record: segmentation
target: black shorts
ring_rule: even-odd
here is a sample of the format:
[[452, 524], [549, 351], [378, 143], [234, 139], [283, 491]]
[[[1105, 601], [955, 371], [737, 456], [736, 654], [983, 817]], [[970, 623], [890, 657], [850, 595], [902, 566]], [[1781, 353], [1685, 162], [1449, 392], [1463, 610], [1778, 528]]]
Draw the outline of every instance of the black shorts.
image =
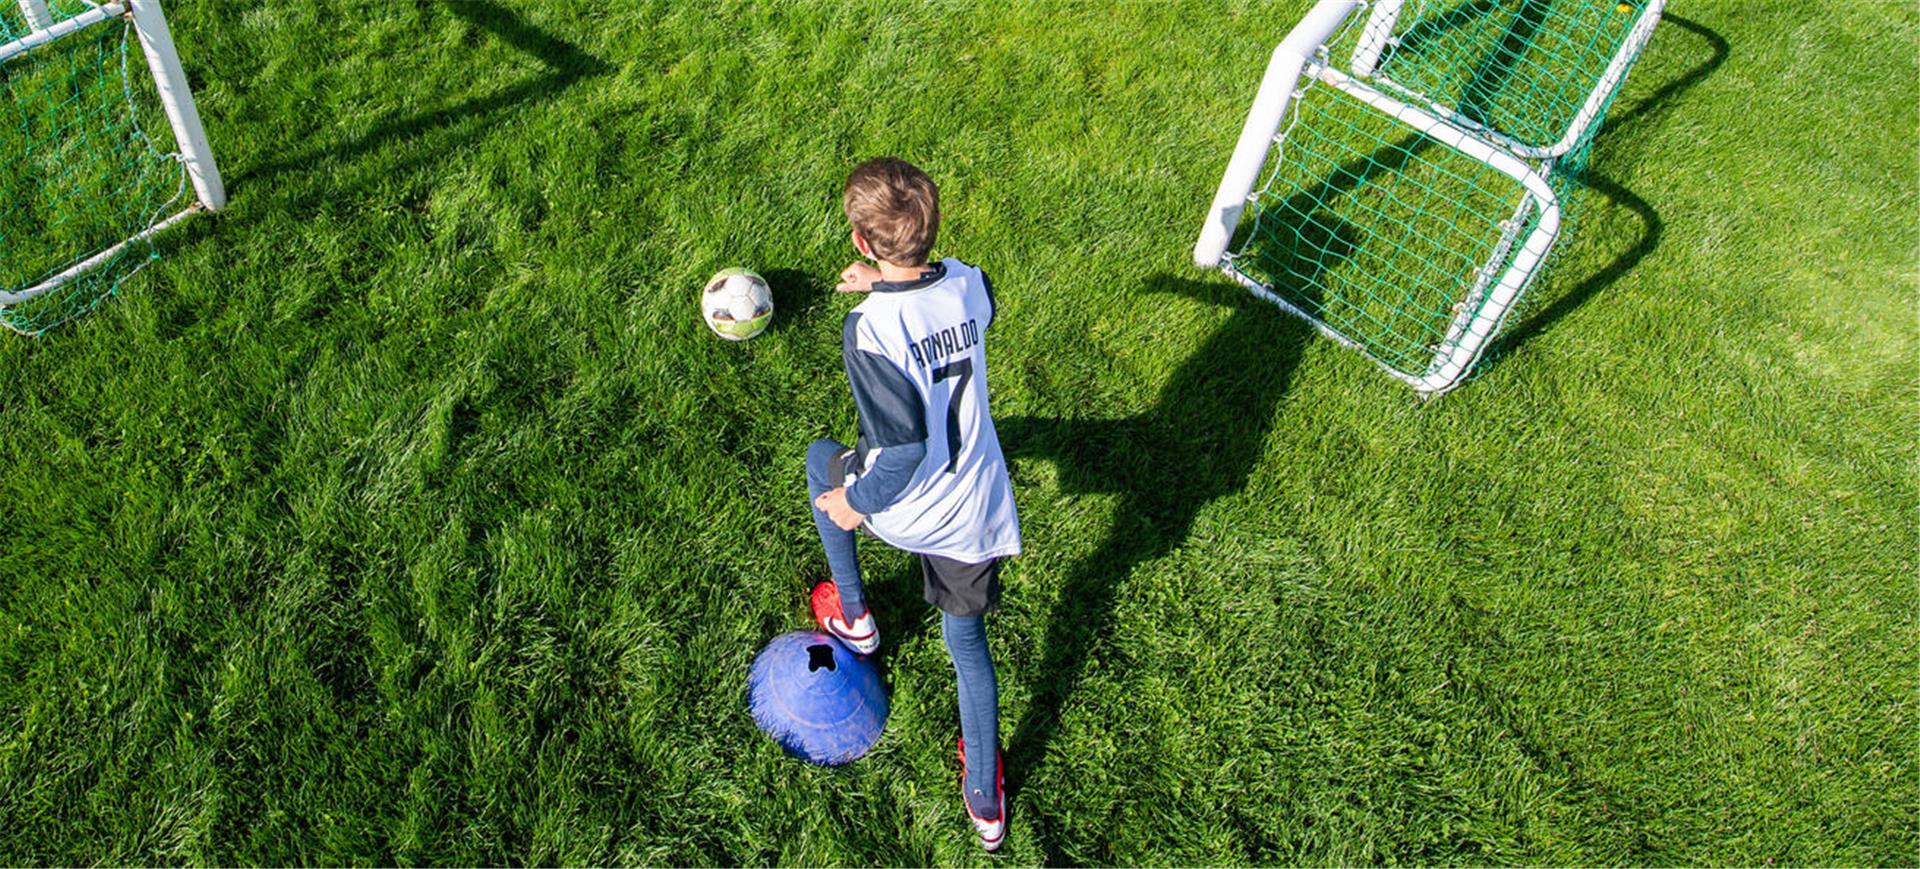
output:
[[995, 558], [979, 563], [970, 563], [937, 556], [921, 554], [919, 558], [923, 575], [923, 595], [926, 601], [942, 611], [955, 616], [978, 616], [998, 609], [1000, 594], [1000, 563], [1003, 559]]
[[[916, 553], [921, 565], [923, 577], [923, 597], [930, 604], [946, 613], [957, 616], [978, 616], [998, 609], [1000, 594], [1000, 563], [1003, 559], [997, 558], [978, 563], [965, 562], [939, 556]], [[845, 485], [849, 465], [858, 467], [855, 449], [847, 448], [838, 453], [828, 464], [828, 482], [836, 487]], [[880, 539], [863, 523], [860, 530], [870, 536]]]

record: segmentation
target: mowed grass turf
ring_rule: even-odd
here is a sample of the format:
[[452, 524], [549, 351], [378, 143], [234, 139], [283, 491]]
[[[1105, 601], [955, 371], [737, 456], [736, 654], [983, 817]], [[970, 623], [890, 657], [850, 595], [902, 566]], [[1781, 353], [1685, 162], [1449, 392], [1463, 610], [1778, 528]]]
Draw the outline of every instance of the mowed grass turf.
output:
[[[956, 788], [954, 679], [909, 558], [866, 548], [894, 711], [876, 751], [839, 772], [787, 760], [745, 714], [744, 674], [762, 642], [805, 624], [804, 589], [826, 574], [805, 510], [801, 456], [812, 437], [852, 435], [832, 277], [851, 256], [836, 200], [845, 171], [873, 154], [908, 156], [942, 183], [946, 219], [937, 251], [985, 266], [999, 293], [990, 382], [1026, 531], [992, 632], [1013, 793], [1008, 863], [1915, 863], [1916, 722], [1916, 10], [1907, 3], [1676, 2], [1611, 114], [1575, 238], [1494, 366], [1458, 393], [1427, 404], [1344, 349], [1188, 262], [1189, 248], [1267, 57], [1307, 3], [964, 4], [182, 3], [168, 9], [233, 197], [229, 212], [175, 230], [116, 302], [41, 339], [0, 344], [0, 863], [980, 863]], [[742, 345], [708, 335], [694, 303], [704, 277], [732, 264], [769, 275], [780, 307], [772, 330]]]

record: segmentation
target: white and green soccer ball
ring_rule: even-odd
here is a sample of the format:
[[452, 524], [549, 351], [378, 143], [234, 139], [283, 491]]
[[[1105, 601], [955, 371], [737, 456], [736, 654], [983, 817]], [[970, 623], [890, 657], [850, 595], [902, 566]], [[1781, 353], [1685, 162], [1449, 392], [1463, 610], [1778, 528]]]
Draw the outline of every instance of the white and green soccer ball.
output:
[[701, 298], [702, 313], [707, 324], [719, 337], [736, 341], [749, 339], [759, 334], [770, 322], [773, 312], [772, 292], [762, 276], [743, 268], [729, 268], [716, 273], [706, 285]]

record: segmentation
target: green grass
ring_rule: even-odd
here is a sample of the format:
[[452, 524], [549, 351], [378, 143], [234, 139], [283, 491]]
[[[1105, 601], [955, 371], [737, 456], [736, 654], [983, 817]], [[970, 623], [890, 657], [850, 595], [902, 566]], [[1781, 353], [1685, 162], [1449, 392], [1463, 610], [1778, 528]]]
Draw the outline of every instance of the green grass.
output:
[[[804, 623], [803, 588], [825, 572], [804, 511], [801, 457], [811, 437], [851, 434], [831, 277], [851, 255], [835, 202], [842, 175], [860, 157], [899, 153], [930, 169], [946, 195], [940, 251], [987, 267], [1002, 300], [991, 342], [993, 402], [1012, 461], [1028, 551], [1008, 571], [1004, 612], [991, 623], [1015, 793], [1009, 854], [995, 863], [1914, 863], [1920, 847], [1916, 627], [1916, 27], [1910, 3], [1676, 2], [1599, 141], [1580, 232], [1496, 365], [1458, 393], [1424, 405], [1369, 364], [1186, 260], [1267, 54], [1307, 3], [1044, 5], [471, 3], [461, 5], [176, 2], [168, 7], [233, 197], [226, 215], [188, 222], [115, 302], [43, 338], [0, 341], [0, 863], [978, 863], [955, 785], [953, 677], [908, 559], [867, 549], [894, 713], [874, 754], [838, 772], [786, 760], [745, 715], [744, 674], [761, 642]], [[695, 313], [703, 278], [736, 263], [770, 276], [781, 308], [769, 333], [742, 345], [713, 339]]]

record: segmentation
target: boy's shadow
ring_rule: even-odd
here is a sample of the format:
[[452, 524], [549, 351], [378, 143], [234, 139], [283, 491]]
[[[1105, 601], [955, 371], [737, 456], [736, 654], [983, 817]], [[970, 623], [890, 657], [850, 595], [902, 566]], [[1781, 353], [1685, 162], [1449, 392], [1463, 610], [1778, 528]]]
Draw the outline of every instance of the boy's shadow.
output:
[[[1041, 664], [1028, 670], [1033, 680], [1027, 708], [1005, 741], [1010, 793], [1038, 769], [1059, 726], [1061, 714], [1083, 677], [1085, 662], [1114, 626], [1113, 606], [1118, 586], [1139, 564], [1167, 555], [1185, 540], [1198, 512], [1211, 502], [1242, 490], [1263, 454], [1266, 435], [1311, 330], [1307, 325], [1230, 284], [1160, 275], [1148, 280], [1147, 292], [1176, 294], [1234, 308], [1232, 316], [1172, 374], [1150, 407], [1135, 416], [1101, 420], [1020, 416], [997, 420], [1001, 441], [1011, 459], [1047, 459], [1057, 464], [1061, 489], [1071, 493], [1112, 493], [1120, 496], [1104, 539], [1063, 580], [1040, 645]], [[1056, 403], [1070, 406], [1076, 396], [1059, 395]]]
[[[1026, 710], [1005, 740], [1009, 791], [1014, 793], [1038, 770], [1096, 646], [1112, 632], [1117, 585], [1139, 565], [1168, 554], [1184, 542], [1199, 511], [1214, 500], [1242, 491], [1264, 452], [1267, 434], [1312, 327], [1223, 281], [1199, 282], [1161, 274], [1147, 281], [1148, 292], [1174, 293], [1234, 307], [1236, 313], [1172, 374], [1149, 409], [1130, 417], [1102, 420], [1009, 417], [997, 421], [1002, 444], [1011, 459], [1049, 459], [1057, 464], [1061, 488], [1070, 493], [1112, 493], [1121, 496], [1106, 534], [1094, 551], [1071, 568], [1048, 615]], [[1260, 255], [1290, 285], [1282, 291], [1291, 303], [1315, 307], [1320, 301], [1313, 289], [1324, 270], [1342, 267], [1365, 241], [1365, 235], [1326, 206], [1419, 157], [1431, 142], [1417, 134], [1342, 163], [1311, 187], [1274, 204], [1263, 218], [1287, 228], [1252, 240]], [[1648, 225], [1642, 241], [1611, 267], [1522, 326], [1508, 343], [1517, 343], [1621, 275], [1658, 243], [1660, 223], [1648, 205], [1617, 185], [1596, 178], [1599, 191], [1639, 214]], [[1706, 37], [1716, 51], [1705, 65], [1662, 89], [1626, 115], [1667, 100], [1711, 72], [1726, 56], [1725, 44], [1717, 35], [1681, 18], [1678, 26]], [[1475, 71], [1469, 100], [1476, 103], [1513, 72], [1497, 57]], [[1505, 36], [1508, 45], [1534, 38], [1539, 10], [1529, 2]], [[1051, 866], [1067, 862], [1044, 816], [1033, 819]], [[1068, 407], [1078, 396], [1060, 395], [1054, 403]]]
[[[1046, 459], [1057, 464], [1061, 489], [1069, 493], [1112, 493], [1120, 496], [1105, 536], [1092, 553], [1071, 567], [1046, 618], [1038, 666], [1026, 668], [1032, 679], [1027, 708], [1005, 737], [1008, 790], [1014, 795], [1040, 767], [1095, 648], [1112, 632], [1118, 584], [1142, 563], [1168, 555], [1184, 541], [1204, 506], [1243, 490], [1264, 452], [1266, 437], [1305, 343], [1313, 339], [1311, 326], [1222, 280], [1197, 281], [1162, 274], [1146, 281], [1147, 292], [1178, 294], [1234, 308], [1234, 315], [1173, 373], [1148, 410], [1119, 419], [1004, 417], [996, 423], [1009, 459]], [[1420, 157], [1431, 143], [1416, 133], [1336, 166], [1314, 185], [1266, 208], [1261, 220], [1285, 229], [1251, 239], [1254, 248], [1287, 286], [1274, 288], [1293, 304], [1314, 308], [1320, 301], [1314, 289], [1322, 272], [1346, 264], [1367, 238], [1327, 205]], [[1648, 228], [1635, 248], [1576, 291], [1520, 325], [1506, 343], [1511, 347], [1628, 270], [1658, 242], [1660, 222], [1648, 205], [1617, 185], [1598, 178], [1594, 187], [1641, 216]], [[1705, 37], [1716, 51], [1708, 63], [1666, 86], [1622, 117], [1630, 117], [1666, 101], [1710, 73], [1726, 56], [1724, 39], [1681, 18], [1677, 25]], [[918, 602], [918, 583], [882, 583], [870, 586], [882, 606], [896, 612]], [[1512, 71], [1496, 58], [1475, 72], [1473, 93], [1484, 93]], [[1051, 866], [1068, 862], [1043, 815], [1032, 819]], [[1520, 15], [1507, 41], [1531, 39], [1537, 20]], [[1042, 395], [1033, 403], [1070, 407], [1078, 395]], [[926, 631], [925, 624], [907, 628], [909, 636]]]

